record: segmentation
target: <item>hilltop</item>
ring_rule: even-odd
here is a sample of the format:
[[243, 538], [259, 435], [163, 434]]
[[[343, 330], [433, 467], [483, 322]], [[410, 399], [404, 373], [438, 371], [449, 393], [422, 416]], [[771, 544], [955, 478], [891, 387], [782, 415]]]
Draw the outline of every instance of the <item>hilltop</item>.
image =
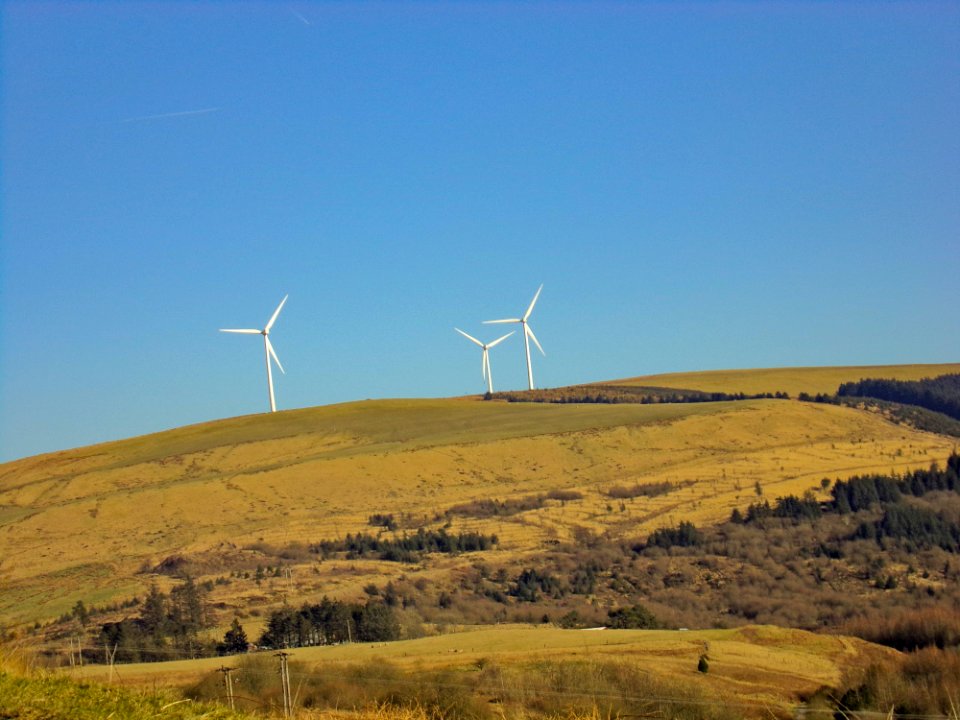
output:
[[802, 393], [813, 395], [820, 393], [835, 393], [840, 384], [866, 378], [879, 378], [901, 380], [915, 380], [958, 372], [960, 364], [954, 363], [943, 364], [780, 368], [723, 370], [661, 374], [636, 377], [602, 384], [655, 386], [669, 388], [686, 388], [709, 392], [745, 393], [749, 394], [785, 392], [794, 397]]

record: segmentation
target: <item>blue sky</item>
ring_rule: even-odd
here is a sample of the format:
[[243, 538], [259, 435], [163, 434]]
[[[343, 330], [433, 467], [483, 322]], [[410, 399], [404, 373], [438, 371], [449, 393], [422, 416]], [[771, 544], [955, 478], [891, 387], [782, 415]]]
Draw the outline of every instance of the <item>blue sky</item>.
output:
[[[960, 253], [960, 7], [957, 3], [364, 3], [6, 2], [2, 4], [0, 131], [0, 461], [266, 409], [262, 344], [255, 337], [221, 335], [220, 327], [262, 327], [283, 295], [291, 295], [271, 337], [288, 374], [275, 379], [279, 409], [383, 397], [449, 396], [483, 391], [479, 350], [452, 331], [455, 325], [488, 341], [501, 333], [479, 321], [520, 314], [541, 282], [545, 289], [530, 321], [548, 356], [533, 358], [536, 385], [546, 387], [660, 372], [714, 368], [958, 361], [960, 353], [956, 282]], [[523, 347], [519, 334], [490, 352], [497, 389], [525, 387]]]

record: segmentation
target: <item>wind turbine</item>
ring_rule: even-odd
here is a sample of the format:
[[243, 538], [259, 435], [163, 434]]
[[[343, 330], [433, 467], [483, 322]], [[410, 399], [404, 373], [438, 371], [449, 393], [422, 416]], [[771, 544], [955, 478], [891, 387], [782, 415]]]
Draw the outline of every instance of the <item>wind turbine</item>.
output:
[[534, 388], [529, 341], [531, 338], [541, 352], [545, 357], [545, 353], [540, 345], [528, 323], [528, 319], [533, 310], [544, 284], [541, 284], [526, 311], [521, 318], [514, 318], [488, 321], [484, 321], [485, 324], [494, 324], [517, 323], [521, 324], [523, 330], [525, 343], [528, 380], [528, 384], [530, 391]]
[[275, 412], [276, 408], [273, 385], [271, 362], [271, 357], [277, 365], [281, 372], [285, 374], [282, 366], [269, 339], [269, 333], [289, 295], [286, 295], [276, 309], [263, 330], [252, 329], [220, 329], [221, 332], [245, 334], [258, 334], [263, 336], [264, 340], [266, 365], [270, 407], [270, 412]]
[[488, 350], [495, 346], [515, 333], [515, 330], [489, 343], [485, 344], [458, 328], [453, 328], [459, 333], [482, 348], [482, 377], [487, 380], [488, 392], [492, 395], [493, 389]]

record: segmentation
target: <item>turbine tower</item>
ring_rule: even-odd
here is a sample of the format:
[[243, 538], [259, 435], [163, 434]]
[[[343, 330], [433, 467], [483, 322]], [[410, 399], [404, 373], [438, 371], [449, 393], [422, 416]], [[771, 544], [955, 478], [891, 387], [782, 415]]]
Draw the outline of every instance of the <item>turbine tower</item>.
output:
[[252, 329], [220, 329], [221, 332], [245, 334], [258, 334], [263, 336], [264, 340], [266, 366], [270, 408], [270, 412], [275, 412], [276, 408], [273, 384], [271, 362], [271, 357], [283, 374], [286, 374], [277, 356], [269, 339], [269, 333], [289, 295], [286, 295], [276, 309], [263, 330]]
[[521, 318], [514, 318], [488, 321], [484, 321], [485, 324], [494, 324], [517, 323], [521, 324], [524, 335], [528, 381], [528, 386], [531, 391], [534, 388], [529, 341], [531, 338], [544, 357], [545, 353], [529, 325], [528, 320], [531, 314], [544, 285], [541, 284], [526, 311]]
[[453, 328], [459, 333], [477, 345], [482, 348], [482, 376], [487, 381], [488, 393], [493, 394], [492, 375], [490, 366], [488, 350], [495, 346], [515, 333], [515, 330], [489, 343], [485, 344], [458, 328]]

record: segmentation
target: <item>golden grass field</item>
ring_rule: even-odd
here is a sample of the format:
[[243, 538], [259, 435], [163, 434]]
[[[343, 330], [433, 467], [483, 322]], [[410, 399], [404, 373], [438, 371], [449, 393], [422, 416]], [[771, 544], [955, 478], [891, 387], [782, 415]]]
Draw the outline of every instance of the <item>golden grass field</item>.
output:
[[603, 384], [650, 386], [718, 392], [755, 394], [782, 391], [794, 396], [802, 392], [814, 395], [818, 393], [832, 394], [836, 392], [840, 384], [868, 378], [883, 378], [901, 380], [915, 380], [960, 372], [960, 363], [943, 364], [785, 368], [728, 370], [659, 374], [626, 379]]
[[[726, 518], [732, 508], [751, 502], [758, 481], [768, 498], [818, 487], [820, 478], [919, 467], [946, 458], [956, 441], [892, 424], [879, 415], [846, 407], [771, 400], [675, 405], [557, 405], [490, 402], [462, 399], [369, 401], [228, 419], [110, 443], [28, 458], [0, 465], [0, 624], [11, 626], [57, 617], [79, 600], [93, 606], [143, 593], [152, 576], [137, 572], [175, 554], [220, 554], [260, 540], [276, 544], [313, 541], [370, 529], [366, 518], [379, 511], [429, 520], [452, 505], [479, 498], [509, 498], [559, 489], [578, 490], [584, 499], [544, 506], [506, 519], [454, 519], [454, 528], [494, 532], [502, 539], [494, 557], [519, 557], [585, 527], [634, 537], [683, 519], [702, 524]], [[960, 365], [703, 373], [635, 379], [639, 383], [729, 391], [834, 389], [838, 382], [868, 376], [921, 377], [960, 369]], [[410, 568], [367, 561], [302, 564], [285, 583], [273, 583], [271, 601], [311, 599], [324, 594], [354, 598], [371, 578], [380, 583]], [[610, 486], [663, 481], [688, 484], [664, 496], [627, 501], [625, 512], [613, 512], [605, 492]], [[434, 579], [470, 563], [469, 557], [433, 560], [414, 571]], [[260, 591], [217, 590], [219, 600], [241, 608]]]
[[[824, 686], [838, 686], [843, 673], [881, 659], [895, 657], [897, 652], [854, 638], [820, 635], [803, 631], [764, 626], [751, 626], [726, 630], [563, 630], [546, 626], [506, 625], [480, 628], [468, 628], [442, 635], [398, 642], [314, 647], [291, 650], [291, 657], [310, 673], [335, 674], [345, 664], [388, 663], [399, 668], [416, 671], [446, 669], [471, 672], [494, 660], [503, 668], [534, 666], [545, 661], [624, 662], [663, 680], [698, 684], [714, 696], [760, 706], [784, 708]], [[74, 677], [131, 685], [155, 687], [187, 687], [225, 665], [237, 667], [242, 658], [233, 657], [120, 666], [112, 673], [106, 666], [88, 666], [70, 671]], [[704, 675], [696, 671], [698, 658], [706, 649], [710, 656], [710, 672]]]

